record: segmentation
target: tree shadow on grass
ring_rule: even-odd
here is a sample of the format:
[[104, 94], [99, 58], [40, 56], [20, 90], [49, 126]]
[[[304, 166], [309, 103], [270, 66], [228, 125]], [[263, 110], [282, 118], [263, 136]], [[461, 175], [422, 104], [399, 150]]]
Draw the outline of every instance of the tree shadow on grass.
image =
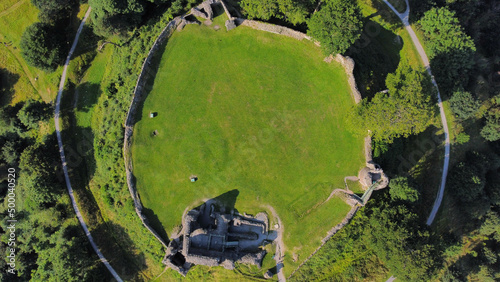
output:
[[394, 72], [397, 68], [401, 59], [399, 53], [403, 46], [400, 39], [396, 34], [373, 21], [368, 21], [365, 26], [361, 36], [347, 51], [345, 55], [350, 56], [355, 62], [354, 75], [360, 91], [364, 98], [372, 98], [376, 93], [386, 89], [385, 80], [388, 74]]
[[143, 208], [142, 212], [145, 217], [146, 217], [149, 224], [158, 234], [164, 241], [164, 242], [168, 243], [169, 242], [169, 238], [167, 233], [163, 225], [158, 217], [154, 211], [148, 208]]
[[76, 91], [77, 95], [76, 108], [79, 111], [87, 112], [96, 105], [98, 100], [102, 93], [100, 85], [98, 84], [87, 82], [79, 84], [75, 91]]
[[15, 93], [14, 89], [13, 88], [14, 86], [18, 81], [20, 77], [18, 74], [10, 72], [10, 71], [4, 68], [0, 68], [0, 106], [2, 106], [10, 104]]
[[130, 236], [130, 231], [111, 221], [99, 225], [91, 230], [94, 239], [98, 247], [109, 262], [123, 280], [128, 280], [135, 281], [140, 278], [141, 272], [147, 268], [145, 254], [138, 251]]
[[417, 208], [424, 214], [429, 212], [429, 206], [432, 206], [441, 183], [441, 173], [443, 165], [444, 143], [444, 136], [441, 130], [434, 126], [431, 126], [423, 132], [417, 135], [413, 135], [407, 138], [398, 138], [391, 144], [385, 144], [378, 142], [374, 142], [374, 161], [381, 165], [387, 175], [391, 178], [400, 176], [409, 177], [410, 180], [419, 191], [421, 195]]
[[84, 25], [82, 31], [80, 35], [79, 43], [78, 44], [73, 55], [74, 58], [80, 56], [89, 52], [94, 51], [98, 48], [98, 43], [101, 38], [101, 37], [95, 34], [94, 31], [93, 27], [88, 25]]
[[140, 95], [135, 102], [137, 105], [137, 109], [133, 118], [134, 122], [132, 125], [142, 120], [145, 110], [149, 112], [149, 109], [144, 109], [144, 103], [147, 98], [149, 94], [152, 90], [154, 85], [155, 79], [158, 73], [162, 56], [165, 50], [169, 40], [167, 37], [161, 44], [160, 43], [154, 52], [153, 56], [150, 59], [146, 64], [144, 68], [142, 80], [142, 86], [140, 90]]

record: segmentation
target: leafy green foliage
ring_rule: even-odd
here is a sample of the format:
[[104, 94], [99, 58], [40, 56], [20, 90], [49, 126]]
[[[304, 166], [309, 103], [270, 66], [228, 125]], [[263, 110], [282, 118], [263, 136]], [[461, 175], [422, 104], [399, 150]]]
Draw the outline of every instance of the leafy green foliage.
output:
[[486, 115], [486, 123], [481, 132], [481, 136], [487, 140], [492, 142], [495, 141], [500, 140], [500, 94], [491, 99], [491, 105], [488, 109]]
[[249, 18], [255, 18], [264, 20], [268, 20], [272, 18], [276, 18], [283, 19], [293, 24], [297, 24], [305, 22], [307, 16], [312, 8], [314, 1], [284, 0], [242, 0], [240, 4], [246, 14], [247, 14]]
[[473, 97], [470, 92], [460, 91], [456, 91], [449, 100], [452, 111], [454, 112], [456, 116], [462, 119], [467, 119], [473, 117], [479, 108], [481, 103]]
[[407, 177], [398, 177], [390, 180], [389, 187], [390, 188], [389, 192], [392, 200], [394, 201], [401, 200], [411, 202], [416, 202], [419, 198], [419, 194], [418, 190], [412, 187], [409, 183]]
[[65, 20], [69, 19], [72, 13], [78, 8], [79, 4], [79, 0], [31, 0], [34, 6], [35, 6], [40, 10], [39, 17], [40, 21], [48, 23], [54, 23], [61, 20]]
[[482, 224], [479, 230], [482, 235], [490, 236], [494, 236], [495, 240], [499, 241], [500, 243], [500, 218], [499, 214], [494, 211], [489, 211], [486, 215]]
[[250, 18], [256, 18], [264, 20], [268, 20], [276, 15], [279, 11], [278, 6], [278, 2], [275, 0], [265, 0], [261, 1], [255, 0], [241, 0], [241, 6]]
[[[35, 129], [26, 129], [23, 123], [17, 118], [30, 114], [36, 115], [39, 122], [45, 119], [48, 104], [32, 101], [2, 108], [1, 122], [8, 127], [0, 133], [0, 143], [4, 145], [1, 150], [0, 166], [8, 165], [16, 169], [16, 208], [15, 212], [16, 224], [16, 241], [14, 246], [9, 239], [10, 232], [1, 232], [0, 237], [0, 252], [6, 255], [13, 246], [16, 250], [16, 275], [5, 273], [6, 265], [5, 260], [1, 260], [0, 267], [4, 270], [0, 275], [0, 281], [95, 281], [101, 279], [107, 279], [107, 273], [91, 248], [77, 221], [71, 215], [73, 211], [69, 203], [69, 199], [60, 183], [60, 161], [55, 136], [41, 136], [44, 142], [40, 143], [28, 137], [36, 133]], [[7, 198], [2, 197], [2, 205], [0, 205], [0, 213], [5, 214], [13, 212], [7, 205]], [[3, 189], [4, 179], [0, 179], [0, 185]], [[2, 231], [6, 227], [3, 222]]]
[[37, 129], [40, 121], [47, 121], [50, 117], [52, 113], [50, 105], [46, 103], [38, 101], [32, 100], [31, 99], [26, 101], [22, 108], [21, 108], [17, 114], [19, 119], [27, 128], [32, 129]]
[[22, 141], [20, 140], [6, 140], [3, 147], [2, 146], [1, 153], [2, 157], [5, 162], [10, 165], [14, 165], [18, 162], [20, 155], [20, 151], [21, 153], [23, 148], [24, 149], [23, 145], [24, 145]]
[[57, 144], [53, 136], [47, 140], [45, 144], [37, 143], [26, 148], [21, 155], [19, 166], [22, 172], [21, 184], [23, 185], [28, 196], [28, 206], [32, 209], [54, 205], [58, 196], [64, 191], [59, 181], [58, 171], [59, 167], [57, 165], [59, 160], [58, 155]]
[[412, 208], [402, 203], [398, 200], [396, 202], [389, 199], [386, 194], [381, 196], [380, 200], [370, 199], [369, 204], [359, 211], [349, 224], [342, 229], [329, 241], [290, 279], [294, 281], [376, 281], [385, 279], [388, 273], [405, 281], [424, 281], [429, 279], [438, 265], [440, 256], [438, 248], [435, 244], [435, 236], [428, 231], [422, 224], [417, 214], [413, 213]]
[[485, 179], [489, 161], [488, 158], [481, 154], [476, 152], [468, 152], [466, 162], [460, 162], [450, 170], [448, 185], [452, 190], [457, 200], [463, 203], [469, 203], [475, 201], [483, 195], [486, 179]]
[[464, 144], [468, 142], [469, 142], [470, 138], [470, 135], [467, 134], [463, 132], [462, 132], [458, 134], [455, 139], [456, 139], [457, 144], [462, 145], [460, 144]]
[[22, 51], [21, 54], [28, 64], [46, 71], [54, 71], [59, 65], [63, 63], [68, 46], [67, 46], [64, 34], [52, 25], [38, 22], [31, 25], [25, 30], [21, 38], [20, 46]]
[[480, 133], [483, 138], [489, 141], [495, 141], [500, 140], [500, 119], [494, 117], [488, 116], [486, 124], [483, 128]]
[[457, 87], [466, 85], [468, 81], [468, 75], [474, 64], [474, 55], [476, 48], [473, 41], [462, 29], [458, 20], [453, 12], [446, 8], [433, 8], [425, 13], [424, 17], [419, 21], [419, 28], [423, 33], [426, 44], [427, 52], [435, 73], [436, 79], [443, 92], [448, 93]]
[[5, 135], [9, 133], [12, 133], [16, 135], [22, 135], [26, 131], [26, 127], [24, 125], [19, 119], [17, 115], [19, 111], [23, 106], [23, 103], [18, 103], [13, 106], [9, 105], [0, 109], [0, 135]]
[[388, 267], [394, 276], [406, 281], [418, 281], [427, 280], [434, 269], [438, 256], [432, 243], [432, 239], [431, 234], [420, 225], [418, 216], [404, 205], [394, 205], [393, 203], [385, 202], [373, 208], [369, 217], [368, 224], [364, 230], [364, 239], [366, 243]]
[[333, 54], [344, 53], [361, 35], [363, 25], [361, 12], [357, 4], [350, 0], [329, 0], [322, 5], [320, 10], [312, 15], [308, 22], [309, 33], [312, 37], [320, 42], [322, 47], [326, 54]]
[[434, 90], [429, 77], [425, 72], [412, 69], [408, 64], [404, 64], [398, 68], [394, 74], [389, 74], [386, 80], [386, 84], [388, 88], [388, 93], [377, 93], [373, 99], [369, 102], [365, 98], [361, 104], [357, 106], [353, 119], [359, 128], [367, 127], [371, 132], [375, 140], [391, 142], [396, 138], [401, 137], [405, 137], [422, 132], [428, 127], [435, 115], [436, 111], [436, 107], [434, 101]]
[[89, 0], [89, 4], [92, 8], [92, 12], [91, 17], [98, 33], [104, 35], [110, 35], [127, 31], [139, 25], [145, 12], [145, 2], [141, 0], [127, 0], [123, 1], [119, 0]]

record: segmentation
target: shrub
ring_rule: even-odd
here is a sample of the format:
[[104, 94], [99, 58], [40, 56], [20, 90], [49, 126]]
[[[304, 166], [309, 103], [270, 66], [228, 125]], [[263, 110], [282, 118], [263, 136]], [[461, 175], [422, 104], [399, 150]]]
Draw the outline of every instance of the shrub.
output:
[[462, 119], [467, 119], [473, 117], [478, 110], [480, 106], [480, 102], [474, 99], [470, 92], [462, 91], [456, 91], [450, 99], [450, 106], [452, 110], [456, 116]]

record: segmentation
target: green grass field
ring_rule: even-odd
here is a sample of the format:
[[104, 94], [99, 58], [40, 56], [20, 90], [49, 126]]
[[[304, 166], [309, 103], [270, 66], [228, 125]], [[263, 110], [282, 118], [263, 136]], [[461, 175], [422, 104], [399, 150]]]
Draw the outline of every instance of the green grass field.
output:
[[[273, 205], [284, 223], [286, 251], [285, 269], [288, 274], [317, 247], [328, 230], [339, 222], [350, 208], [338, 198], [322, 204], [333, 189], [343, 187], [343, 177], [356, 174], [364, 164], [362, 138], [353, 136], [345, 127], [348, 112], [354, 104], [343, 68], [335, 62], [327, 65], [319, 48], [310, 42], [304, 42], [243, 27], [227, 32], [223, 29], [216, 31], [211, 27], [189, 25], [181, 32], [176, 32], [166, 46], [152, 90], [145, 101], [135, 128], [132, 152], [138, 189], [145, 208], [152, 210], [167, 233], [180, 224], [183, 211], [206, 199], [216, 197], [229, 191], [238, 190], [235, 207], [241, 212], [255, 213], [266, 209], [265, 205]], [[195, 183], [189, 181], [190, 175], [198, 175], [199, 181]], [[155, 118], [149, 118], [150, 111], [158, 114]], [[292, 261], [293, 254], [298, 255], [298, 260]], [[157, 137], [151, 134], [158, 129]]]
[[57, 93], [57, 87], [60, 79], [61, 67], [51, 73], [47, 73], [30, 66], [25, 62], [21, 55], [21, 51], [19, 45], [22, 34], [27, 27], [38, 20], [38, 9], [32, 5], [30, 1], [23, 0], [19, 1], [5, 0], [0, 5], [0, 42], [8, 43], [7, 46], [0, 43], [0, 68], [9, 73], [6, 83], [13, 90], [0, 100], [1, 104], [13, 104], [30, 98], [43, 100], [48, 103], [53, 100]]

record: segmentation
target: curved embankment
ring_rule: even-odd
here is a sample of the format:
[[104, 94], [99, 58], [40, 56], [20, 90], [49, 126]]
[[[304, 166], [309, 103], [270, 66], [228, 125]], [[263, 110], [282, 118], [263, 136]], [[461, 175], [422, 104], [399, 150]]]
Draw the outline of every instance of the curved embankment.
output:
[[74, 52], [78, 42], [80, 34], [82, 30], [86, 20], [90, 14], [91, 8], [89, 7], [81, 23], [77, 32], [72, 46], [65, 62], [58, 91], [58, 95], [56, 100], [54, 122], [55, 120], [55, 128], [59, 149], [66, 185], [71, 201], [75, 213], [91, 245], [101, 261], [106, 267], [115, 279], [120, 282], [122, 281], [117, 273], [103, 255], [95, 243], [92, 236], [85, 223], [75, 200], [72, 187], [70, 181], [62, 139], [60, 128], [60, 105], [66, 79], [67, 70], [73, 53]]
[[133, 127], [135, 123], [135, 117], [138, 104], [143, 100], [144, 95], [143, 91], [147, 82], [154, 74], [150, 68], [151, 61], [154, 54], [161, 44], [172, 35], [182, 19], [181, 17], [176, 17], [167, 24], [153, 44], [144, 62], [134, 90], [133, 98], [127, 114], [125, 125], [123, 154], [126, 170], [127, 183], [129, 191], [134, 202], [136, 212], [143, 224], [166, 249], [167, 244], [149, 224], [147, 219], [142, 212], [143, 207], [136, 189], [135, 182], [135, 178], [132, 172], [133, 167], [130, 149], [132, 144], [131, 140], [133, 133]]

